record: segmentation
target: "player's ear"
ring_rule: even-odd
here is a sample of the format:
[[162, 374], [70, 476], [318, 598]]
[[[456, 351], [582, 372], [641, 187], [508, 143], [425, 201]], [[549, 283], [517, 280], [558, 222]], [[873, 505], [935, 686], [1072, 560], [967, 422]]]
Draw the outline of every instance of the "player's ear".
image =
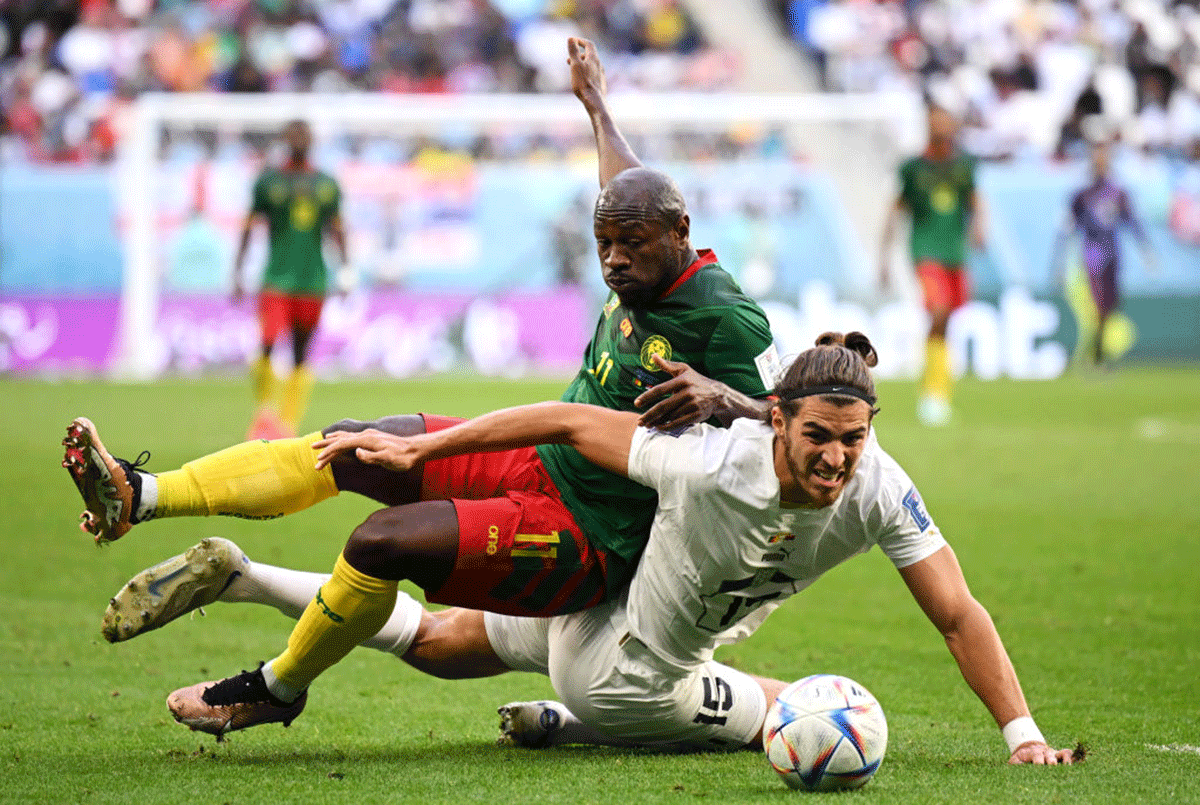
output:
[[688, 241], [690, 233], [690, 219], [687, 213], [683, 213], [677, 221], [673, 229], [673, 234], [678, 242], [683, 243]]
[[771, 424], [777, 436], [781, 436], [785, 433], [786, 421], [779, 404], [774, 404], [770, 410], [770, 418]]

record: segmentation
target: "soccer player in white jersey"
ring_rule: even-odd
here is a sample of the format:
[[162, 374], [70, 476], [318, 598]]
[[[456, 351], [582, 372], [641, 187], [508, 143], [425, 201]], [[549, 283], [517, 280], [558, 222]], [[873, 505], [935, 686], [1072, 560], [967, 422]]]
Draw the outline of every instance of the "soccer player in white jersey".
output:
[[[547, 673], [562, 702], [502, 707], [514, 739], [527, 744], [591, 743], [699, 748], [758, 747], [768, 704], [786, 683], [752, 676], [712, 660], [715, 646], [747, 638], [781, 601], [811, 584], [827, 570], [877, 544], [888, 555], [924, 612], [943, 635], [965, 679], [1000, 726], [1012, 763], [1072, 763], [1072, 751], [1048, 747], [1031, 716], [1015, 672], [988, 613], [971, 595], [954, 554], [934, 524], [906, 473], [879, 447], [871, 428], [876, 398], [870, 371], [876, 356], [866, 336], [827, 334], [794, 361], [778, 385], [768, 421], [740, 419], [727, 430], [700, 424], [678, 434], [638, 428], [636, 414], [574, 404], [548, 403], [498, 411], [449, 429], [405, 438], [376, 431], [330, 434], [318, 443], [320, 464], [352, 449], [360, 460], [401, 471], [438, 456], [551, 442], [570, 444], [599, 466], [656, 489], [660, 500], [649, 543], [625, 596], [595, 608], [552, 618], [523, 618], [459, 609], [426, 614], [410, 600], [367, 579], [357, 600], [340, 602], [335, 613], [318, 593], [309, 609], [324, 609], [326, 628], [299, 648], [334, 663], [363, 638], [362, 620], [376, 618], [368, 634], [408, 617], [412, 644], [396, 641], [390, 649], [421, 670], [446, 678], [478, 677], [514, 670]], [[200, 683], [171, 693], [167, 703], [179, 722], [216, 734], [272, 721], [290, 722], [304, 706], [307, 692], [278, 688], [265, 668], [258, 691], [235, 690], [231, 680]]]

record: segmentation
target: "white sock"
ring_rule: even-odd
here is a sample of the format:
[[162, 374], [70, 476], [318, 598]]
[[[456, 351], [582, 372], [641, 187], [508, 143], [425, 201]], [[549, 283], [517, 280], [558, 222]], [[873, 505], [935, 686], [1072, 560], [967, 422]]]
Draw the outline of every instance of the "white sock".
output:
[[298, 689], [281, 681], [274, 673], [272, 667], [274, 660], [264, 664], [260, 669], [267, 687], [271, 694], [280, 700], [289, 703], [293, 702], [303, 693], [303, 689]]
[[[329, 574], [294, 570], [251, 561], [248, 568], [223, 591], [218, 600], [269, 605], [291, 618], [298, 620], [321, 586], [330, 578]], [[395, 608], [389, 619], [377, 634], [365, 641], [362, 645], [399, 656], [407, 652], [416, 636], [423, 611], [421, 604], [403, 591], [399, 591]]]
[[134, 513], [134, 518], [138, 523], [154, 518], [158, 499], [158, 492], [157, 477], [150, 473], [136, 472], [141, 478], [141, 487], [138, 507]]

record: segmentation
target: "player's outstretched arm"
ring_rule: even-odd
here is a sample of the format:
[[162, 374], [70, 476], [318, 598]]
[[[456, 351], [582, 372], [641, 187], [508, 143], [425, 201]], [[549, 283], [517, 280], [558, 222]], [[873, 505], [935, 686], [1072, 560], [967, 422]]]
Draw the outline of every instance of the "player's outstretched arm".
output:
[[258, 219], [258, 215], [252, 211], [244, 219], [239, 245], [234, 259], [232, 283], [232, 297], [235, 304], [241, 301], [244, 293], [243, 267], [255, 223]]
[[988, 225], [988, 210], [982, 195], [978, 190], [972, 190], [970, 196], [970, 243], [974, 248], [981, 249], [986, 248]]
[[638, 422], [641, 426], [667, 431], [706, 421], [714, 416], [726, 426], [741, 417], [762, 418], [770, 407], [769, 401], [752, 398], [721, 382], [705, 376], [683, 362], [669, 361], [656, 354], [653, 359], [659, 368], [670, 373], [671, 379], [657, 384], [641, 394], [633, 403], [640, 409], [645, 409]]
[[573, 446], [589, 461], [611, 472], [626, 476], [630, 446], [638, 422], [635, 414], [575, 403], [548, 402], [496, 411], [440, 431], [408, 437], [403, 437], [372, 429], [356, 433], [331, 432], [312, 446], [319, 451], [316, 466], [320, 470], [338, 455], [353, 452], [358, 460], [396, 471], [406, 471], [425, 461], [473, 452], [488, 452], [555, 443]]
[[599, 183], [602, 188], [621, 171], [642, 165], [612, 118], [607, 102], [607, 89], [605, 75], [594, 44], [584, 38], [570, 37], [568, 41], [568, 64], [570, 68], [572, 89], [583, 104], [591, 122], [596, 140], [599, 162]]
[[955, 555], [948, 545], [928, 557], [899, 571], [920, 607], [943, 636], [967, 683], [983, 702], [1001, 729], [1009, 748], [1009, 762], [1052, 765], [1073, 763], [1072, 750], [1057, 750], [1048, 746], [1032, 719], [1015, 671], [988, 612], [970, 593]]
[[892, 280], [892, 265], [891, 255], [894, 241], [900, 218], [908, 209], [902, 197], [897, 197], [889, 208], [886, 216], [881, 235], [879, 262], [879, 283], [882, 290], [888, 290]]

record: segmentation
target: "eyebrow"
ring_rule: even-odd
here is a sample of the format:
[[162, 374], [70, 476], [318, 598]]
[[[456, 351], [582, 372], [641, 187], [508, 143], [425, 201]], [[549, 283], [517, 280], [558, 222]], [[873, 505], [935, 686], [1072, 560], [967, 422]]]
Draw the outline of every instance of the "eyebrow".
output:
[[[833, 432], [828, 428], [814, 421], [805, 421], [802, 425], [803, 428], [817, 431], [824, 435], [832, 436]], [[858, 435], [865, 434], [867, 430], [867, 426], [860, 426], [844, 432], [837, 438], [843, 438], [850, 435]]]

